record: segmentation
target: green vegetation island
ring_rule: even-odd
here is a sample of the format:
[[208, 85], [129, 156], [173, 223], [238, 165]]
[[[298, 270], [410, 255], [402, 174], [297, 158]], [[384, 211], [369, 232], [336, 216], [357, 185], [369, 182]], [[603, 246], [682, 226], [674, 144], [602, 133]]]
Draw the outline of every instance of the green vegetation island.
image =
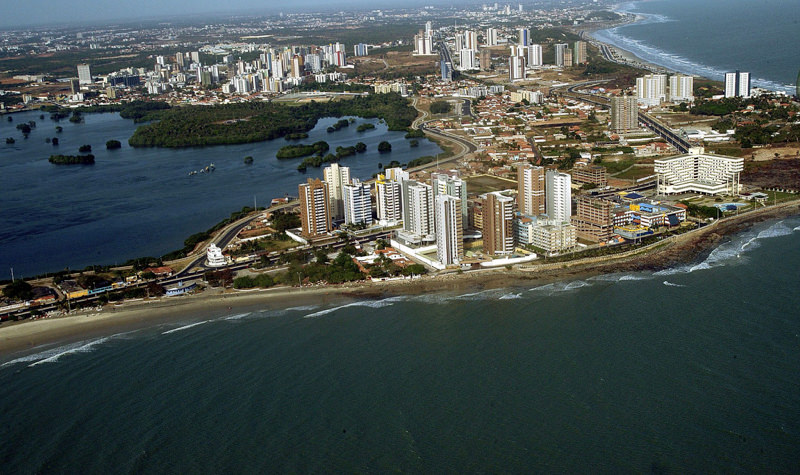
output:
[[181, 147], [204, 146], [259, 142], [295, 134], [303, 134], [313, 129], [320, 118], [331, 117], [356, 116], [366, 118], [380, 118], [386, 122], [390, 130], [406, 131], [418, 114], [407, 99], [396, 93], [389, 93], [355, 97], [351, 99], [321, 103], [315, 102], [298, 106], [291, 106], [272, 103], [249, 103], [220, 105], [209, 107], [177, 107], [147, 112], [146, 117], [155, 122], [140, 126], [129, 140], [129, 144], [134, 147]]

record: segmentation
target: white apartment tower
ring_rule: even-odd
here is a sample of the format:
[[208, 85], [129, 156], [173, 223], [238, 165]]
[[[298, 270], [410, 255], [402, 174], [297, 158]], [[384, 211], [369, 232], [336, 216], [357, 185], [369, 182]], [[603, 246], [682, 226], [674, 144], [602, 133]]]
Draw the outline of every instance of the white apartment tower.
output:
[[516, 56], [512, 55], [509, 59], [509, 80], [512, 81], [525, 80], [525, 58], [520, 56]]
[[485, 42], [485, 46], [489, 47], [498, 45], [497, 29], [493, 28], [488, 28], [486, 31]]
[[743, 72], [738, 71], [734, 72], [725, 73], [725, 97], [728, 98], [735, 97], [750, 98], [750, 90], [751, 84], [749, 72]]
[[670, 77], [670, 101], [678, 103], [683, 102], [694, 102], [693, 87], [693, 77], [684, 75], [677, 74]]
[[403, 226], [403, 230], [406, 232], [416, 236], [420, 239], [427, 239], [435, 234], [433, 188], [429, 185], [412, 180], [402, 180], [401, 185]]
[[561, 44], [554, 44], [555, 54], [555, 65], [561, 67], [565, 66], [565, 60], [566, 52], [568, 48], [568, 44], [565, 43]]
[[394, 225], [398, 223], [402, 220], [401, 192], [401, 183], [398, 181], [390, 180], [384, 175], [379, 174], [375, 182], [376, 194], [376, 206], [378, 221], [383, 225]]
[[342, 167], [337, 163], [332, 163], [331, 166], [323, 169], [323, 179], [328, 185], [330, 201], [330, 209], [333, 219], [340, 219], [344, 218], [343, 189], [344, 185], [350, 184], [350, 167]]
[[449, 195], [458, 198], [460, 202], [462, 216], [461, 221], [464, 226], [468, 225], [467, 208], [467, 191], [466, 182], [456, 176], [452, 176], [444, 173], [431, 173], [431, 184], [433, 188], [434, 197], [442, 195]]
[[80, 85], [89, 85], [93, 83], [92, 76], [89, 64], [79, 64], [77, 67], [78, 76]]
[[357, 179], [353, 179], [351, 183], [343, 186], [343, 198], [345, 221], [346, 224], [366, 224], [368, 225], [372, 223], [372, 213], [370, 187], [367, 183], [362, 183]]
[[437, 255], [438, 260], [446, 266], [459, 264], [464, 257], [462, 217], [461, 212], [461, 199], [448, 195], [438, 195], [436, 198], [436, 233]]
[[528, 47], [528, 64], [531, 68], [543, 66], [543, 57], [542, 46], [539, 44], [533, 44]]
[[587, 63], [587, 43], [584, 41], [576, 41], [574, 44], [573, 62], [575, 65]]
[[462, 71], [466, 71], [478, 69], [478, 65], [476, 59], [476, 50], [472, 49], [465, 49], [460, 49], [460, 68]]
[[651, 74], [636, 79], [637, 99], [638, 103], [650, 107], [657, 106], [666, 100], [666, 95], [667, 75], [663, 74]]
[[557, 222], [570, 222], [571, 212], [571, 175], [554, 170], [547, 170], [545, 178], [546, 200], [546, 207], [548, 218]]
[[530, 43], [530, 34], [529, 29], [522, 27], [518, 28], [518, 42], [517, 42], [519, 46], [528, 46]]

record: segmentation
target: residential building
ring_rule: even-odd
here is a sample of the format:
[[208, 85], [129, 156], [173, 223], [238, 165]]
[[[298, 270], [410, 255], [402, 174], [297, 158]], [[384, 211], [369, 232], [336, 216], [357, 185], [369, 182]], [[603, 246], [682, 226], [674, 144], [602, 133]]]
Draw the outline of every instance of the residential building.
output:
[[370, 53], [368, 53], [369, 48], [367, 44], [361, 43], [354, 45], [354, 56], [358, 57], [361, 56], [366, 56]]
[[578, 184], [593, 184], [602, 187], [606, 186], [608, 183], [608, 174], [606, 168], [600, 165], [588, 165], [584, 166], [577, 166], [572, 169], [572, 181]]
[[568, 48], [568, 44], [564, 43], [560, 44], [554, 44], [555, 54], [555, 65], [561, 67], [565, 67], [565, 55]]
[[650, 107], [657, 106], [666, 100], [666, 96], [667, 74], [650, 74], [636, 79], [637, 99], [638, 103]]
[[401, 185], [402, 208], [403, 222], [403, 231], [412, 236], [419, 241], [432, 239], [435, 234], [434, 211], [433, 188], [429, 185], [412, 180], [402, 180]]
[[438, 195], [435, 202], [436, 230], [437, 258], [440, 262], [446, 266], [458, 264], [462, 261], [464, 256], [463, 237], [463, 227], [461, 209], [461, 200], [456, 197], [448, 195]]
[[577, 229], [577, 238], [593, 242], [608, 242], [612, 235], [614, 226], [613, 217], [614, 202], [604, 199], [591, 197], [586, 195], [578, 197], [576, 215], [572, 221]]
[[578, 40], [574, 44], [574, 48], [573, 61], [575, 65], [588, 63], [587, 50], [587, 42]]
[[461, 210], [461, 223], [466, 227], [468, 223], [467, 208], [467, 191], [466, 182], [454, 174], [440, 173], [431, 173], [431, 183], [433, 190], [434, 197], [441, 195], [449, 195], [460, 199]]
[[547, 170], [545, 177], [546, 207], [548, 218], [555, 221], [569, 223], [571, 214], [572, 203], [571, 202], [571, 175], [555, 170]]
[[337, 163], [332, 163], [330, 166], [323, 169], [323, 179], [328, 185], [330, 204], [330, 212], [333, 219], [338, 220], [344, 218], [343, 189], [344, 185], [350, 184], [350, 167], [342, 167]]
[[543, 66], [543, 52], [541, 44], [533, 44], [528, 47], [528, 64], [530, 68], [534, 68]]
[[345, 224], [372, 224], [372, 212], [370, 186], [366, 183], [362, 183], [357, 179], [353, 179], [351, 183], [343, 186], [343, 197]]
[[473, 49], [465, 49], [460, 50], [460, 69], [463, 71], [468, 71], [478, 69], [478, 65], [476, 59], [476, 51]]
[[517, 168], [518, 190], [517, 198], [519, 211], [523, 214], [534, 216], [545, 214], [546, 210], [545, 205], [545, 172], [544, 168], [530, 165], [522, 165]]
[[376, 202], [377, 218], [382, 225], [394, 225], [398, 223], [402, 220], [401, 191], [401, 185], [399, 181], [387, 179], [385, 175], [379, 174], [375, 182], [376, 192]]
[[655, 159], [654, 168], [657, 178], [657, 194], [662, 195], [684, 193], [701, 193], [714, 195], [719, 194], [735, 195], [739, 193], [740, 174], [744, 167], [744, 159], [740, 158], [714, 154], [705, 154], [703, 148], [692, 148], [687, 154], [666, 158]]
[[610, 129], [614, 132], [628, 132], [638, 128], [638, 109], [637, 98], [633, 96], [619, 96], [611, 98], [611, 120]]
[[725, 73], [725, 97], [727, 98], [736, 97], [749, 98], [751, 94], [751, 81], [749, 72], [742, 72], [738, 71]]
[[679, 74], [677, 74], [670, 77], [670, 101], [677, 103], [683, 102], [694, 103], [693, 86], [693, 77]]
[[523, 57], [513, 55], [509, 57], [509, 80], [512, 81], [525, 80], [525, 58]]
[[491, 69], [491, 50], [485, 48], [480, 50], [479, 55], [479, 64], [482, 70], [487, 71]]
[[463, 48], [472, 50], [477, 51], [478, 49], [477, 33], [474, 31], [468, 30], [464, 32], [464, 41]]
[[81, 85], [89, 85], [93, 83], [93, 81], [90, 66], [89, 64], [78, 64], [77, 68], [79, 83]]
[[485, 40], [485, 46], [490, 47], [498, 45], [497, 29], [493, 28], [487, 28], [484, 40]]
[[538, 224], [532, 228], [532, 245], [549, 253], [560, 252], [573, 248], [576, 244], [576, 227], [570, 223], [548, 220], [536, 223]]
[[517, 37], [519, 46], [528, 46], [530, 43], [530, 34], [529, 29], [521, 27], [517, 29], [518, 33]]
[[453, 68], [451, 62], [442, 60], [440, 62], [441, 80], [445, 82], [451, 82], [453, 78]]
[[500, 192], [493, 192], [483, 195], [483, 205], [482, 209], [483, 225], [483, 242], [484, 252], [491, 255], [500, 254], [509, 254], [513, 252], [515, 243], [514, 234], [514, 199], [510, 196], [505, 195]]
[[299, 185], [300, 212], [301, 218], [302, 236], [309, 238], [313, 238], [318, 236], [325, 235], [331, 231], [331, 220], [329, 190], [328, 183], [317, 179], [309, 179], [307, 183]]

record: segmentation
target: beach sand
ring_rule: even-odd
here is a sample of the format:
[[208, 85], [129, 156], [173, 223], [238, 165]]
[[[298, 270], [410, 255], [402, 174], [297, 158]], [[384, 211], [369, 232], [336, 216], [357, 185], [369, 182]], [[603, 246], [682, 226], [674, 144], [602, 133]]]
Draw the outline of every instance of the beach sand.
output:
[[531, 287], [557, 281], [584, 279], [598, 274], [659, 270], [690, 262], [707, 254], [726, 236], [742, 231], [759, 222], [800, 215], [800, 204], [794, 201], [724, 219], [702, 229], [674, 237], [666, 245], [633, 256], [587, 259], [560, 263], [556, 266], [535, 267], [529, 271], [499, 269], [439, 275], [414, 279], [371, 283], [351, 283], [339, 285], [298, 288], [277, 287], [269, 289], [244, 291], [209, 289], [195, 295], [126, 302], [120, 305], [106, 305], [99, 313], [96, 309], [84, 310], [62, 317], [20, 322], [4, 322], [0, 328], [0, 356], [7, 357], [40, 351], [56, 344], [67, 344], [167, 324], [211, 319], [232, 314], [263, 310], [267, 308], [285, 308], [309, 305], [329, 305], [349, 299], [374, 299], [400, 295], [414, 295], [431, 292], [470, 291], [512, 287]]

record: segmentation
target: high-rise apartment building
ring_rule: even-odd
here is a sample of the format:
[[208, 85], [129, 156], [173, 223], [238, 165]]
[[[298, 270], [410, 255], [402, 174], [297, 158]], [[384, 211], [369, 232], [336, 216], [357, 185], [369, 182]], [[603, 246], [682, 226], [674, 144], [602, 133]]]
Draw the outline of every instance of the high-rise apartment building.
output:
[[725, 74], [725, 98], [736, 97], [749, 98], [751, 94], [750, 91], [751, 87], [750, 72], [741, 72], [737, 70], [736, 72], [730, 72]]
[[453, 68], [451, 62], [442, 60], [440, 62], [441, 80], [445, 82], [451, 82], [453, 78]]
[[578, 198], [577, 205], [576, 216], [572, 221], [577, 229], [577, 237], [583, 239], [594, 242], [607, 242], [611, 237], [613, 233], [613, 216], [614, 202], [600, 198], [595, 198], [583, 195]]
[[528, 46], [530, 43], [530, 34], [529, 29], [522, 27], [518, 28], [518, 38], [517, 44], [520, 46]]
[[479, 64], [481, 69], [485, 71], [490, 70], [491, 66], [491, 50], [485, 48], [480, 50], [479, 55]]
[[471, 49], [477, 51], [478, 47], [477, 35], [476, 31], [468, 30], [464, 32], [464, 43], [463, 47], [467, 49]]
[[637, 102], [648, 107], [657, 106], [666, 100], [666, 95], [667, 75], [663, 74], [652, 74], [637, 78], [636, 82], [637, 96]]
[[476, 51], [473, 49], [462, 49], [460, 52], [460, 69], [463, 71], [468, 71], [478, 69], [478, 65], [476, 59]]
[[546, 210], [545, 205], [545, 171], [543, 167], [537, 167], [529, 165], [522, 165], [517, 168], [518, 188], [517, 198], [519, 211], [523, 214], [534, 216], [545, 214]]
[[93, 83], [92, 75], [89, 64], [79, 64], [77, 67], [78, 76], [80, 85], [89, 85]]
[[537, 67], [541, 67], [543, 64], [543, 55], [542, 46], [539, 44], [533, 44], [528, 47], [528, 65], [532, 68]]
[[318, 179], [309, 179], [306, 184], [299, 184], [300, 209], [302, 233], [303, 237], [312, 238], [326, 234], [331, 231], [331, 219], [329, 205], [328, 184]]
[[520, 56], [515, 56], [513, 55], [509, 57], [509, 80], [512, 81], [525, 80], [525, 58]]
[[385, 175], [379, 174], [375, 182], [376, 194], [376, 204], [377, 218], [382, 225], [393, 225], [402, 221], [401, 190], [401, 183], [387, 178]]
[[556, 170], [547, 170], [545, 177], [546, 203], [547, 216], [551, 220], [558, 222], [569, 222], [570, 220], [572, 206], [571, 199], [571, 175], [559, 172]]
[[401, 185], [403, 226], [403, 230], [421, 240], [428, 239], [435, 234], [433, 188], [429, 185], [412, 180], [402, 180]]
[[343, 199], [345, 222], [347, 224], [366, 224], [368, 225], [372, 223], [372, 213], [370, 187], [367, 183], [362, 183], [357, 179], [353, 179], [351, 183], [343, 185]]
[[485, 46], [489, 47], [498, 45], [497, 29], [493, 28], [487, 28], [485, 35]]
[[332, 163], [330, 166], [323, 169], [323, 179], [328, 185], [330, 204], [330, 212], [333, 219], [344, 219], [343, 187], [350, 183], [350, 167], [342, 167], [337, 163]]
[[574, 47], [573, 62], [575, 65], [584, 64], [588, 62], [587, 51], [587, 42], [578, 40], [574, 43]]
[[636, 96], [620, 96], [611, 98], [611, 122], [610, 129], [614, 132], [625, 132], [634, 130], [638, 128], [638, 104]]
[[368, 45], [363, 43], [359, 43], [359, 44], [354, 45], [354, 56], [358, 57], [361, 56], [367, 56], [368, 54]]
[[452, 265], [460, 263], [464, 256], [463, 237], [463, 227], [461, 211], [461, 199], [448, 195], [437, 195], [435, 202], [437, 258], [440, 262], [446, 266]]
[[715, 154], [705, 154], [702, 148], [691, 148], [688, 154], [665, 158], [656, 159], [654, 163], [654, 169], [657, 179], [657, 191], [658, 195], [689, 193], [737, 195], [740, 189], [740, 174], [743, 170], [744, 159]]
[[482, 210], [483, 227], [482, 231], [483, 237], [484, 252], [491, 255], [498, 254], [509, 254], [513, 252], [514, 248], [514, 221], [513, 198], [509, 196], [504, 195], [499, 192], [492, 192], [484, 195]]
[[462, 218], [461, 221], [465, 228], [468, 222], [467, 211], [467, 189], [466, 182], [458, 177], [443, 173], [431, 173], [431, 184], [433, 188], [434, 197], [441, 195], [448, 195], [459, 198], [460, 202]]
[[565, 66], [565, 55], [568, 48], [568, 44], [565, 43], [561, 44], [554, 44], [555, 56], [555, 65], [561, 67]]
[[670, 101], [678, 103], [681, 102], [694, 102], [693, 87], [693, 77], [679, 74], [677, 74], [670, 77]]

